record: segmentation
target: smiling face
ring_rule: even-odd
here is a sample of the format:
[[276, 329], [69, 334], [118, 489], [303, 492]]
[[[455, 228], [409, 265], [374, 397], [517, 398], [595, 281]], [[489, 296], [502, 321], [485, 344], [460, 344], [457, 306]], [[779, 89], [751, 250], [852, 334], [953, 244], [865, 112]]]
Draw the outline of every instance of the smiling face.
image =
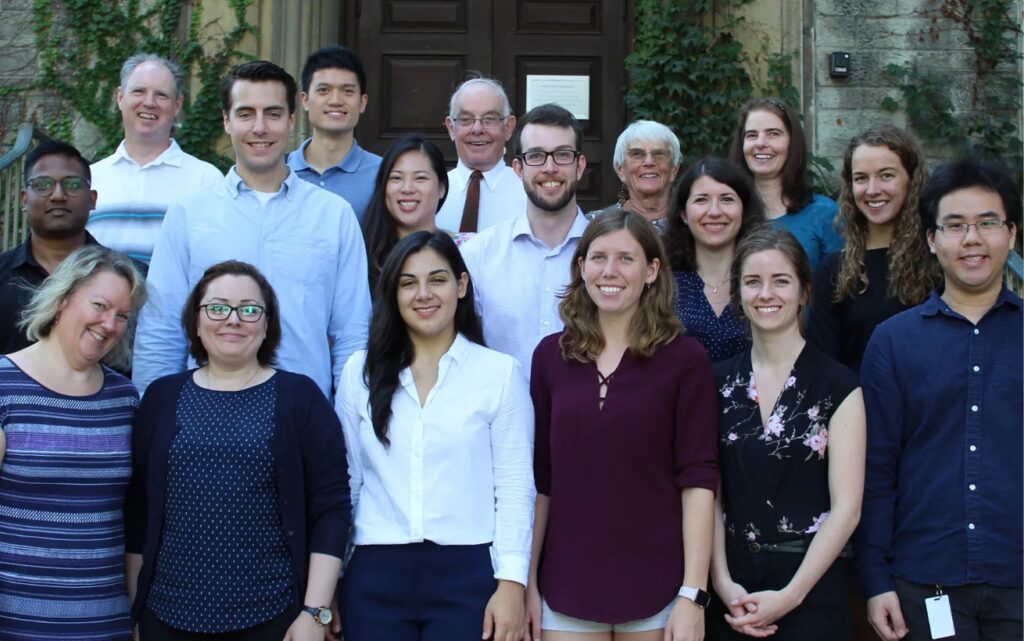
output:
[[[566, 165], [559, 165], [554, 162], [554, 158], [549, 155], [542, 166], [528, 166], [518, 158], [513, 161], [513, 168], [521, 178], [529, 201], [539, 211], [557, 214], [569, 209], [576, 210], [575, 198], [578, 181], [582, 175], [586, 165], [585, 157], [581, 154], [574, 163]], [[534, 151], [553, 152], [557, 150], [576, 150], [576, 139], [572, 128], [537, 124], [530, 123], [523, 128], [520, 135], [520, 140], [523, 153]]]
[[635, 140], [627, 146], [622, 167], [616, 167], [616, 172], [621, 181], [626, 185], [630, 198], [650, 198], [662, 196], [668, 197], [671, 186], [678, 172], [678, 166], [673, 165], [672, 152], [668, 144], [663, 141]]
[[294, 126], [294, 114], [289, 112], [285, 85], [276, 81], [263, 81], [257, 82], [239, 79], [231, 86], [231, 111], [223, 114], [224, 129], [231, 139], [236, 161], [236, 170], [243, 179], [285, 171], [284, 162], [287, 140]]
[[794, 330], [799, 331], [800, 313], [805, 300], [805, 295], [794, 266], [784, 253], [777, 249], [769, 249], [749, 254], [740, 266], [740, 297], [743, 313], [749, 321], [753, 331], [765, 333], [781, 333]]
[[58, 181], [49, 195], [41, 195], [30, 186], [22, 191], [21, 200], [27, 214], [32, 233], [38, 237], [48, 239], [58, 239], [71, 238], [84, 234], [90, 210], [95, 208], [97, 193], [86, 186], [74, 193], [67, 193], [59, 181], [68, 177], [78, 177], [84, 179], [83, 167], [76, 159], [56, 154], [41, 157], [35, 164], [26, 180], [44, 176]]
[[124, 85], [117, 90], [117, 104], [122, 116], [126, 139], [132, 140], [141, 140], [161, 141], [169, 139], [173, 124], [182, 105], [183, 97], [177, 94], [173, 75], [164, 65], [154, 61], [148, 61], [140, 64], [132, 71]]
[[303, 92], [299, 95], [303, 106], [306, 111], [315, 134], [339, 134], [353, 131], [358, 124], [360, 116], [365, 110], [368, 97], [360, 88], [357, 75], [352, 70], [337, 68], [323, 68], [313, 73], [310, 83], [309, 93]]
[[743, 141], [743, 154], [748, 167], [755, 177], [765, 179], [772, 179], [779, 176], [786, 163], [790, 141], [790, 135], [782, 119], [777, 115], [769, 111], [756, 110], [749, 113], [744, 126]]
[[[257, 322], [242, 322], [236, 312], [231, 312], [225, 320], [216, 321], [209, 318], [203, 308], [197, 312], [197, 333], [211, 363], [220, 366], [238, 367], [251, 365], [257, 362], [257, 353], [267, 335], [267, 317], [265, 312]], [[243, 275], [224, 275], [210, 281], [200, 304], [222, 304], [235, 307], [250, 304], [266, 307], [259, 285], [251, 277]]]
[[511, 137], [515, 127], [515, 117], [511, 115], [492, 127], [484, 126], [480, 119], [487, 117], [502, 118], [504, 104], [502, 98], [493, 88], [486, 85], [472, 85], [462, 90], [458, 97], [456, 118], [467, 117], [475, 120], [470, 126], [460, 125], [447, 116], [445, 122], [450, 138], [454, 141], [458, 158], [472, 170], [488, 171], [500, 162], [504, 154], [505, 144]]
[[852, 153], [851, 164], [852, 190], [857, 208], [867, 220], [869, 226], [884, 228], [891, 228], [901, 211], [906, 200], [910, 181], [910, 177], [896, 153], [884, 146], [859, 145]]
[[708, 176], [701, 176], [692, 183], [682, 216], [697, 244], [712, 249], [733, 245], [741, 227], [743, 212], [743, 203], [733, 188]]
[[58, 306], [58, 316], [50, 334], [61, 346], [63, 352], [73, 367], [94, 364], [102, 360], [125, 332], [132, 312], [130, 284], [125, 278], [111, 271], [99, 271], [83, 282]]
[[588, 294], [597, 306], [599, 315], [605, 315], [629, 318], [635, 313], [646, 285], [653, 283], [657, 276], [661, 261], [655, 258], [649, 261], [640, 244], [628, 230], [620, 229], [595, 238], [587, 250], [586, 256], [580, 259], [581, 274]]
[[[968, 228], [967, 233], [936, 230], [927, 233], [930, 251], [935, 254], [945, 274], [945, 292], [963, 298], [996, 293], [1002, 286], [1002, 279], [1009, 252], [1014, 247], [1016, 231], [1011, 223], [982, 233], [976, 226]], [[971, 187], [947, 193], [938, 203], [938, 225], [961, 224], [974, 224], [984, 221], [1005, 221], [1007, 217], [1002, 200], [998, 193], [981, 187]]]
[[425, 152], [417, 149], [404, 153], [397, 159], [388, 175], [385, 190], [385, 205], [397, 224], [399, 238], [418, 230], [432, 231], [435, 227], [435, 220], [439, 199], [446, 194], [439, 178], [435, 173], [430, 159]]
[[453, 340], [455, 333], [455, 315], [458, 301], [466, 295], [468, 284], [468, 276], [465, 272], [456, 277], [447, 261], [436, 250], [427, 247], [407, 257], [401, 268], [397, 292], [398, 309], [412, 339], [438, 339]]

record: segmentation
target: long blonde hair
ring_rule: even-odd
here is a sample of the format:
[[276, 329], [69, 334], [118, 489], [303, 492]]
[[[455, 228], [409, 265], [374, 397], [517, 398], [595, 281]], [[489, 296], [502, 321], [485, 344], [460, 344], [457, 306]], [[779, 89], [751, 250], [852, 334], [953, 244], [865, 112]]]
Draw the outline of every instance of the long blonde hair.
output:
[[625, 228], [642, 247], [647, 264], [658, 258], [660, 265], [655, 281], [642, 292], [638, 308], [631, 321], [629, 332], [630, 351], [638, 358], [650, 358], [660, 346], [670, 342], [684, 330], [674, 311], [676, 289], [664, 248], [654, 227], [641, 216], [629, 210], [618, 208], [610, 208], [588, 225], [572, 258], [570, 282], [561, 296], [559, 312], [565, 328], [559, 342], [564, 360], [595, 361], [605, 346], [605, 340], [598, 321], [597, 307], [587, 291], [582, 274], [582, 264], [594, 239]]
[[839, 202], [840, 211], [839, 216], [846, 238], [833, 299], [836, 302], [865, 292], [869, 284], [864, 261], [868, 234], [868, 220], [857, 207], [853, 191], [852, 172], [852, 157], [855, 150], [862, 145], [888, 148], [898, 157], [909, 177], [907, 192], [902, 208], [896, 217], [888, 258], [890, 276], [887, 295], [898, 300], [905, 305], [916, 305], [923, 301], [940, 280], [937, 264], [929, 253], [918, 213], [919, 198], [928, 174], [923, 152], [913, 136], [899, 128], [889, 125], [881, 125], [872, 128], [851, 139], [845, 151], [842, 175], [843, 182]]

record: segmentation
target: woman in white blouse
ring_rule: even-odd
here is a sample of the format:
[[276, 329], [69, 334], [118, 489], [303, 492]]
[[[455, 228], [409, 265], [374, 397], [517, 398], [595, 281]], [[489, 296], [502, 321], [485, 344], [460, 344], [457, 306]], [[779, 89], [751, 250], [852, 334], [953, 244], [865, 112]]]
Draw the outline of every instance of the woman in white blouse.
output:
[[523, 638], [524, 590], [528, 574], [535, 489], [532, 470], [533, 411], [524, 374], [512, 357], [485, 348], [467, 270], [454, 242], [446, 233], [421, 231], [408, 235], [397, 244], [382, 267], [379, 295], [374, 304], [367, 351], [356, 352], [345, 366], [337, 402], [348, 448], [354, 521], [354, 551], [345, 571], [341, 610], [345, 641], [378, 639], [418, 641], [481, 638], [510, 641]]

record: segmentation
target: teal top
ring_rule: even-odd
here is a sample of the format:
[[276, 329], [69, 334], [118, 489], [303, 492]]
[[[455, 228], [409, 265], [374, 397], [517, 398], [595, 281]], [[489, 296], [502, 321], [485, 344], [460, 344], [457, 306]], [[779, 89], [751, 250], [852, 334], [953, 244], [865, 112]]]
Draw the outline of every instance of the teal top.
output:
[[835, 228], [834, 222], [838, 214], [838, 204], [826, 196], [815, 194], [812, 202], [800, 210], [788, 213], [771, 221], [777, 225], [782, 226], [793, 234], [805, 249], [809, 259], [812, 274], [823, 256], [842, 250], [844, 246], [844, 239]]

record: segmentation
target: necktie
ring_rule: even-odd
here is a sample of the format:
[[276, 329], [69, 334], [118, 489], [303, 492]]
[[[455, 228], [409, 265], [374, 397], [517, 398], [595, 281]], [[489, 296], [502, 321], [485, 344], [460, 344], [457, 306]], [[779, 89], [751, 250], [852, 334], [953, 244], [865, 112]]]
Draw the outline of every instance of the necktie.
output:
[[462, 216], [459, 233], [476, 233], [478, 224], [478, 215], [480, 195], [480, 185], [483, 173], [479, 170], [474, 170], [471, 175]]

